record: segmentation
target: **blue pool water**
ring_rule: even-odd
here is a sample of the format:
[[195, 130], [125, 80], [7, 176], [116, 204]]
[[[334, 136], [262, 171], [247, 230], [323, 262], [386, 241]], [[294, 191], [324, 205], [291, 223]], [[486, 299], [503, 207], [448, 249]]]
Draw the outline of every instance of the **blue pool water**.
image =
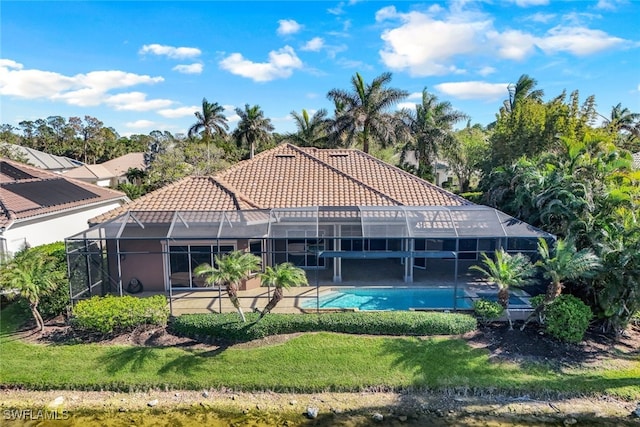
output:
[[[370, 310], [408, 310], [412, 308], [417, 309], [453, 309], [454, 301], [454, 288], [350, 288], [348, 289], [333, 289], [329, 292], [321, 294], [318, 301], [320, 309], [347, 309]], [[457, 296], [457, 309], [472, 309], [471, 301], [463, 289], [458, 289]], [[302, 308], [317, 308], [317, 303], [315, 297], [302, 302]]]

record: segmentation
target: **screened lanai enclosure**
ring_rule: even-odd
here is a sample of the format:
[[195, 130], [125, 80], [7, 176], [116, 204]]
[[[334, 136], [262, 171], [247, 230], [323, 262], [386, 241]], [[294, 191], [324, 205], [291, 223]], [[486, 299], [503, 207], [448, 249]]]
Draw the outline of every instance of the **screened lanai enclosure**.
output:
[[[469, 274], [469, 266], [480, 262], [480, 253], [491, 254], [500, 247], [511, 253], [521, 252], [536, 258], [538, 238], [553, 239], [551, 235], [490, 207], [470, 205], [449, 207], [371, 206], [337, 207], [329, 206], [233, 211], [130, 211], [66, 239], [72, 301], [105, 294], [165, 293], [171, 300], [184, 294], [195, 295], [200, 291], [211, 291], [202, 278], [194, 275], [194, 269], [204, 263], [215, 266], [215, 257], [236, 250], [243, 250], [257, 255], [262, 261], [262, 268], [288, 262], [306, 270], [310, 287], [315, 287], [317, 296], [321, 288], [340, 286], [401, 286], [405, 288], [448, 285], [457, 289], [476, 279]], [[241, 292], [260, 287], [259, 277], [253, 277], [242, 283]]]

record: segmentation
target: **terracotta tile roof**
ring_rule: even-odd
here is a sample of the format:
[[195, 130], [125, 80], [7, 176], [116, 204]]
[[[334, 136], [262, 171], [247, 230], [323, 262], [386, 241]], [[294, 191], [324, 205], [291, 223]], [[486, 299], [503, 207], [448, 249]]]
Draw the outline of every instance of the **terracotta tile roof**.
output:
[[213, 177], [195, 176], [190, 176], [152, 192], [129, 203], [90, 220], [89, 223], [99, 223], [115, 217], [128, 211], [198, 211], [255, 209], [256, 206], [240, 198], [216, 181]]
[[114, 174], [103, 166], [99, 164], [94, 165], [83, 165], [65, 172], [64, 175], [71, 178], [91, 180], [105, 180], [114, 177]]
[[22, 163], [0, 158], [0, 226], [7, 226], [16, 220], [29, 218], [100, 202], [119, 199], [125, 201], [126, 197], [123, 193], [68, 178], [58, 174], [42, 170]]
[[110, 172], [114, 176], [124, 176], [129, 169], [132, 168], [139, 169], [144, 171], [146, 168], [144, 161], [144, 153], [140, 152], [136, 152], [132, 153], [129, 153], [103, 163], [100, 165]]
[[103, 222], [129, 210], [147, 211], [172, 210], [231, 210], [242, 209], [320, 206], [452, 206], [472, 205], [472, 203], [454, 194], [357, 150], [301, 148], [288, 144], [283, 144], [273, 149], [262, 153], [249, 160], [243, 161], [211, 177], [188, 177], [149, 194], [129, 204], [94, 219], [92, 223]]

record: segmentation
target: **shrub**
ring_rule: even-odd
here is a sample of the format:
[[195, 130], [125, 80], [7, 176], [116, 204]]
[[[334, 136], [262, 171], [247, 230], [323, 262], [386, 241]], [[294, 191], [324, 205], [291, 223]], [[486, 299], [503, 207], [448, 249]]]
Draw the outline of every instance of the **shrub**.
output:
[[108, 334], [127, 331], [143, 325], [150, 325], [165, 326], [168, 320], [169, 312], [166, 297], [161, 294], [146, 298], [141, 298], [130, 296], [107, 296], [103, 297], [95, 296], [90, 299], [78, 302], [73, 309], [73, 315], [71, 322], [73, 327], [84, 331]]
[[44, 319], [52, 318], [67, 312], [70, 305], [69, 288], [69, 284], [67, 276], [67, 266], [65, 245], [62, 241], [26, 249], [16, 254], [15, 259], [18, 260], [22, 257], [27, 258], [40, 255], [50, 258], [54, 265], [50, 272], [64, 279], [57, 281], [57, 287], [50, 292], [42, 293], [39, 300], [38, 309]]
[[544, 313], [545, 319], [545, 330], [552, 336], [559, 340], [571, 343], [577, 343], [581, 342], [593, 316], [591, 309], [581, 300], [571, 295], [561, 295], [545, 309]]
[[487, 323], [497, 319], [501, 317], [504, 312], [504, 308], [497, 302], [485, 299], [478, 299], [473, 302], [473, 309], [476, 316], [481, 323]]
[[174, 319], [170, 326], [173, 333], [204, 341], [216, 339], [234, 342], [243, 342], [274, 335], [301, 332], [336, 332], [354, 334], [393, 335], [442, 335], [461, 334], [474, 330], [477, 326], [476, 318], [466, 314], [426, 312], [399, 312], [378, 312], [374, 313], [350, 312], [315, 314], [271, 314], [259, 320], [259, 314], [253, 313], [247, 314], [247, 323], [240, 322], [235, 314], [185, 314]]

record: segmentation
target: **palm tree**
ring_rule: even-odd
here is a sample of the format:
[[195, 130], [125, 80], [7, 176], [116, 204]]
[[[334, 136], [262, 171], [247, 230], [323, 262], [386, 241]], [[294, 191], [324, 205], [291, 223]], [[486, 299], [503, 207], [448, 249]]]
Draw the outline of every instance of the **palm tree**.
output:
[[509, 292], [511, 287], [521, 287], [531, 282], [535, 270], [529, 259], [525, 255], [518, 253], [512, 256], [502, 249], [495, 250], [495, 261], [482, 252], [483, 263], [485, 267], [478, 265], [472, 265], [469, 269], [478, 271], [483, 274], [488, 281], [496, 284], [499, 288], [498, 295], [498, 302], [505, 310], [509, 324], [509, 329], [512, 330], [513, 328], [509, 310]]
[[287, 262], [273, 267], [268, 266], [265, 271], [261, 276], [262, 286], [274, 286], [275, 288], [272, 298], [261, 313], [260, 318], [270, 312], [283, 298], [283, 289], [288, 289], [292, 287], [307, 285], [308, 282], [305, 271], [291, 263]]
[[311, 117], [307, 111], [303, 109], [300, 115], [293, 110], [291, 113], [296, 125], [298, 132], [287, 135], [286, 139], [299, 146], [311, 147], [326, 148], [328, 140], [329, 128], [329, 121], [327, 118], [327, 112], [324, 108], [317, 111]]
[[377, 140], [383, 144], [394, 139], [394, 133], [395, 129], [393, 115], [386, 112], [389, 108], [408, 96], [408, 92], [397, 89], [384, 87], [392, 80], [392, 74], [387, 72], [375, 78], [371, 84], [366, 84], [358, 72], [351, 80], [353, 92], [338, 89], [334, 89], [328, 92], [328, 98], [332, 100], [337, 107], [337, 114], [335, 121], [335, 131], [340, 135], [344, 134], [349, 145], [361, 138], [363, 151], [368, 153], [371, 140]]
[[509, 99], [505, 101], [503, 109], [508, 113], [513, 112], [517, 104], [524, 99], [531, 99], [541, 101], [544, 95], [544, 91], [541, 89], [533, 90], [537, 84], [537, 81], [526, 74], [522, 74], [518, 80], [517, 83], [508, 85]]
[[194, 274], [199, 277], [205, 276], [205, 285], [208, 286], [216, 285], [225, 287], [227, 293], [233, 305], [244, 322], [247, 322], [238, 297], [238, 286], [241, 281], [249, 277], [251, 273], [259, 269], [261, 259], [253, 254], [241, 251], [234, 251], [222, 256], [215, 255], [215, 267], [205, 263], [199, 266], [194, 270]]
[[435, 164], [438, 158], [440, 149], [450, 150], [458, 143], [453, 128], [454, 124], [468, 118], [465, 114], [454, 109], [449, 101], [439, 102], [436, 96], [428, 93], [425, 87], [422, 94], [422, 103], [416, 105], [416, 111], [404, 110], [402, 114], [410, 133], [409, 137], [410, 141], [403, 149], [403, 156], [409, 150], [414, 151], [420, 169], [428, 171]]
[[191, 139], [196, 135], [202, 132], [207, 143], [208, 161], [209, 159], [209, 145], [215, 135], [218, 135], [222, 137], [226, 136], [226, 132], [228, 129], [227, 118], [223, 115], [224, 107], [220, 105], [216, 102], [212, 103], [208, 102], [206, 98], [203, 98], [202, 103], [202, 111], [197, 111], [194, 113], [198, 121], [190, 127], [188, 131], [188, 135]]
[[615, 133], [625, 132], [636, 138], [640, 138], [640, 114], [631, 112], [627, 107], [623, 108], [620, 102], [617, 106], [613, 106], [609, 117], [600, 116], [604, 118], [603, 127], [611, 129]]
[[540, 238], [538, 245], [538, 251], [541, 258], [535, 265], [541, 267], [544, 273], [544, 277], [550, 281], [546, 291], [545, 296], [542, 302], [527, 319], [520, 329], [523, 330], [530, 321], [532, 319], [538, 316], [561, 295], [565, 280], [576, 280], [582, 278], [594, 277], [601, 266], [600, 260], [594, 252], [588, 249], [577, 250], [574, 242], [566, 239], [559, 239], [556, 243], [553, 255], [546, 240]]
[[264, 117], [264, 113], [258, 105], [250, 106], [246, 103], [244, 110], [239, 108], [235, 109], [236, 114], [241, 118], [234, 133], [238, 146], [241, 146], [243, 143], [248, 145], [250, 150], [250, 158], [254, 158], [256, 146], [259, 141], [268, 139], [270, 134], [274, 129], [270, 119]]
[[24, 252], [18, 255], [0, 268], [0, 288], [6, 290], [5, 296], [9, 299], [18, 297], [26, 300], [39, 331], [44, 331], [44, 321], [38, 309], [40, 298], [56, 290], [60, 283], [64, 281], [64, 273], [56, 268], [56, 261], [46, 254], [34, 251], [30, 251], [28, 255]]

